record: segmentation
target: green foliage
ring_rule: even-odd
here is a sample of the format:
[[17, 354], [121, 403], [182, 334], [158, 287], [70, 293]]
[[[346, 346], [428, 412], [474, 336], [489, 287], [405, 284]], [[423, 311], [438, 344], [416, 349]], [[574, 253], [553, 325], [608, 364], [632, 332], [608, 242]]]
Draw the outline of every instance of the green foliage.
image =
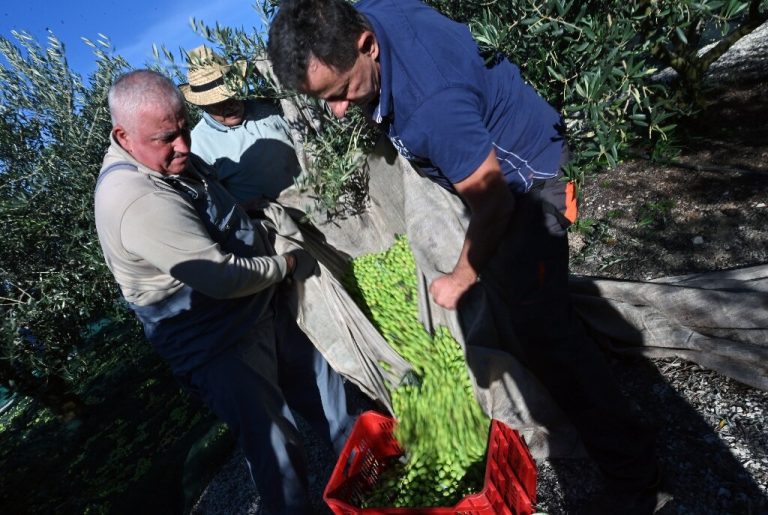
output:
[[614, 166], [619, 162], [629, 146], [640, 138], [666, 138], [673, 127], [670, 120], [678, 111], [674, 100], [661, 85], [652, 83], [649, 79], [656, 70], [647, 63], [642, 53], [638, 51], [634, 14], [622, 2], [559, 0], [527, 0], [518, 2], [497, 2], [487, 3], [468, 12], [468, 6], [462, 6], [459, 17], [465, 19], [489, 61], [498, 51], [520, 66], [524, 78], [563, 113], [577, 169], [580, 174], [590, 170]]
[[[307, 155], [307, 176], [301, 186], [310, 191], [316, 203], [310, 209], [327, 218], [347, 216], [361, 210], [367, 199], [367, 171], [364, 166], [365, 155], [372, 150], [379, 133], [365, 120], [359, 108], [350, 108], [346, 118], [338, 121], [323, 103], [291, 91], [284, 90], [273, 77], [266, 57], [266, 29], [278, 3], [270, 0], [261, 0], [253, 7], [261, 20], [261, 29], [255, 29], [250, 33], [240, 29], [232, 29], [216, 25], [210, 26], [199, 20], [191, 20], [193, 29], [208, 40], [214, 50], [227, 58], [230, 63], [242, 58], [248, 60], [247, 81], [240, 94], [245, 98], [258, 97], [280, 99], [296, 113], [296, 122], [292, 128]], [[174, 57], [164, 48], [157, 56], [173, 67]], [[180, 53], [186, 61], [186, 52], [182, 49]]]
[[312, 181], [311, 186], [316, 198], [317, 208], [329, 217], [340, 216], [361, 211], [367, 198], [367, 185], [368, 177], [365, 156], [373, 149], [377, 133], [364, 118], [359, 108], [352, 106], [344, 119], [339, 120], [325, 107], [318, 105], [322, 113], [323, 126], [307, 142], [307, 150], [311, 156]]
[[598, 223], [595, 219], [591, 218], [580, 217], [569, 227], [569, 231], [585, 235], [590, 235], [594, 233], [596, 229]]
[[61, 415], [62, 404], [77, 402], [72, 396], [72, 385], [89, 367], [80, 359], [78, 351], [90, 324], [104, 317], [122, 320], [124, 312], [116, 302], [118, 294], [112, 278], [104, 263], [95, 233], [92, 204], [92, 193], [111, 128], [105, 96], [114, 76], [128, 68], [124, 60], [112, 57], [102, 49], [107, 42], [91, 43], [98, 58], [98, 68], [87, 85], [69, 68], [61, 42], [51, 33], [45, 49], [26, 33], [14, 33], [16, 44], [0, 36], [0, 51], [7, 61], [0, 69], [0, 173], [3, 179], [0, 188], [0, 227], [5, 238], [0, 251], [0, 306], [2, 317], [0, 348], [0, 380], [14, 391], [34, 396]]
[[[624, 2], [617, 0], [522, 0], [518, 2], [431, 0], [429, 3], [455, 19], [468, 24], [489, 61], [499, 51], [521, 66], [524, 78], [563, 113], [579, 173], [614, 166], [625, 157], [629, 146], [645, 143], [658, 153], [671, 148], [662, 143], [674, 135], [677, 119], [690, 113], [702, 100], [697, 94], [704, 73], [713, 61], [739, 39], [767, 20], [766, 0], [646, 0], [638, 2]], [[682, 89], [652, 80], [660, 65], [671, 66], [680, 73]], [[704, 33], [713, 29], [721, 30], [722, 41], [703, 56], [697, 57]]]
[[[10, 472], [0, 475], [0, 505], [5, 513], [181, 513], [180, 478], [188, 473], [187, 456], [194, 443], [213, 427], [220, 428], [211, 415], [188, 396], [181, 393], [177, 382], [161, 359], [153, 353], [148, 345], [141, 345], [135, 360], [112, 363], [108, 370], [98, 375], [93, 374], [78, 384], [79, 391], [90, 408], [89, 415], [74, 427], [54, 421], [50, 410], [42, 409], [39, 403], [23, 397], [8, 411], [0, 415], [0, 469]], [[198, 482], [188, 487], [189, 495], [198, 498], [212, 470], [230, 456], [235, 441], [224, 434], [214, 456], [208, 450], [199, 454], [195, 472]], [[84, 359], [92, 361], [101, 359], [102, 349], [93, 348], [83, 351]]]

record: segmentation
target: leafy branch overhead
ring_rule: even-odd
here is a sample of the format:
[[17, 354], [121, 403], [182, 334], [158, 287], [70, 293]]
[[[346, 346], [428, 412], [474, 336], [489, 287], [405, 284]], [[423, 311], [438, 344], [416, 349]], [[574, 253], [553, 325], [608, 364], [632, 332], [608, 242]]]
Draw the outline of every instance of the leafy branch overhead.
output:
[[[576, 159], [573, 174], [580, 175], [587, 170], [615, 166], [626, 154], [631, 145], [643, 144], [651, 147], [674, 137], [677, 121], [697, 109], [703, 101], [700, 91], [703, 76], [713, 61], [740, 39], [766, 20], [768, 1], [740, 1], [646, 0], [642, 2], [553, 0], [544, 1], [496, 2], [433, 0], [431, 4], [458, 20], [468, 24], [486, 57], [501, 52], [520, 65], [525, 78], [564, 113]], [[679, 73], [680, 81], [668, 85], [654, 79], [660, 69], [669, 65]], [[702, 56], [698, 56], [704, 35], [718, 30], [719, 42]]]
[[[736, 43], [768, 20], [768, 2], [761, 0], [742, 1], [738, 0], [712, 1], [646, 0], [637, 7], [638, 31], [648, 43], [648, 50], [651, 56], [677, 72], [683, 89], [695, 103], [703, 102], [700, 90], [702, 79], [709, 67]], [[712, 35], [716, 36], [716, 42], [705, 45]]]
[[3, 316], [0, 346], [0, 381], [14, 391], [36, 397], [63, 417], [78, 404], [71, 385], [90, 367], [78, 356], [91, 323], [107, 315], [120, 320], [123, 312], [116, 303], [117, 291], [103, 260], [95, 235], [92, 204], [92, 192], [111, 128], [105, 95], [115, 75], [128, 67], [125, 61], [93, 46], [99, 57], [98, 68], [87, 85], [68, 66], [63, 45], [53, 34], [49, 34], [46, 47], [41, 47], [29, 34], [13, 32], [15, 42], [0, 37], [0, 51], [8, 64], [0, 67], [0, 172], [3, 176], [0, 192], [0, 228], [5, 236], [0, 252], [0, 308]]

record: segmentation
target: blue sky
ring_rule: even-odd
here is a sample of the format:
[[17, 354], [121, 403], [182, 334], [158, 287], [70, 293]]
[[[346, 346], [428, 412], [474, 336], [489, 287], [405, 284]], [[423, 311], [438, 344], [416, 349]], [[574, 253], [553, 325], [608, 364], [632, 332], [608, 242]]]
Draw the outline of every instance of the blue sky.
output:
[[129, 2], [109, 0], [5, 0], [0, 8], [0, 35], [13, 41], [11, 30], [25, 30], [35, 36], [41, 45], [45, 46], [47, 35], [46, 29], [50, 29], [65, 45], [66, 55], [72, 69], [83, 75], [87, 75], [95, 69], [95, 58], [90, 47], [81, 41], [82, 36], [96, 42], [100, 33], [108, 36], [117, 53], [125, 58], [135, 67], [141, 67], [144, 63], [153, 61], [152, 44], [163, 44], [177, 56], [179, 47], [190, 49], [205, 42], [203, 38], [195, 34], [188, 23], [191, 16], [212, 26], [216, 23], [233, 28], [243, 28], [249, 32], [262, 23], [258, 13], [253, 7], [254, 3], [247, 0], [134, 0]]

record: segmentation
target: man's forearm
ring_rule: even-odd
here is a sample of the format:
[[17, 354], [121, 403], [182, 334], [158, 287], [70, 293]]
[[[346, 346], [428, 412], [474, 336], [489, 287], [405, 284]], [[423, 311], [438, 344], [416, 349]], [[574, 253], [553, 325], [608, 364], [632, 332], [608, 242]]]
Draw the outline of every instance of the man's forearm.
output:
[[461, 276], [471, 277], [475, 281], [498, 247], [505, 233], [514, 209], [514, 196], [506, 205], [493, 207], [481, 212], [472, 212], [460, 255], [452, 273]]
[[430, 286], [430, 292], [437, 304], [448, 309], [455, 309], [459, 300], [474, 283], [500, 243], [514, 210], [514, 199], [501, 173], [494, 151], [490, 151], [486, 159], [477, 170], [464, 180], [454, 185], [458, 192], [466, 202], [471, 212], [469, 225], [458, 260], [452, 272], [434, 280]]

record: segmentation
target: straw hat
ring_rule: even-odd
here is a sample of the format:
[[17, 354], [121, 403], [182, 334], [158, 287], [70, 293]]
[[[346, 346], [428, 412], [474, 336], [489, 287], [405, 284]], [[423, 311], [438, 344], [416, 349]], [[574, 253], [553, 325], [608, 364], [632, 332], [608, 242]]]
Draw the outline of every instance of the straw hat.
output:
[[215, 104], [227, 100], [236, 94], [231, 88], [239, 87], [244, 77], [247, 64], [244, 60], [237, 61], [231, 66], [220, 56], [204, 45], [202, 45], [189, 52], [189, 64], [187, 78], [189, 83], [178, 85], [186, 100], [193, 104], [201, 106]]

